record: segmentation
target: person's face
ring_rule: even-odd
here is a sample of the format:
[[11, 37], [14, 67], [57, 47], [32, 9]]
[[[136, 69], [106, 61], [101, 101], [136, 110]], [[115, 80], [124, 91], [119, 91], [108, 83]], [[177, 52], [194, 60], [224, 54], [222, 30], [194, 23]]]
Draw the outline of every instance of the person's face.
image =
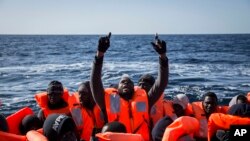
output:
[[184, 116], [185, 112], [182, 106], [178, 104], [173, 104], [173, 108], [175, 113], [177, 116], [177, 117]]
[[211, 97], [207, 96], [206, 96], [203, 102], [203, 106], [204, 110], [207, 114], [211, 114], [211, 113], [215, 112], [217, 106], [217, 102], [216, 98]]
[[50, 103], [50, 104], [54, 105], [60, 102], [62, 98], [63, 94], [63, 90], [55, 90], [51, 89], [53, 90], [49, 90], [47, 94], [48, 94], [48, 99]]
[[76, 135], [73, 131], [69, 131], [63, 135], [59, 140], [60, 141], [78, 141], [78, 139]]
[[236, 103], [239, 104], [245, 103], [247, 102], [241, 99], [238, 99]]
[[133, 95], [134, 89], [134, 84], [131, 80], [131, 79], [127, 77], [123, 77], [120, 81], [118, 87], [118, 91], [120, 95], [125, 97], [129, 96], [130, 99], [132, 95]]
[[79, 96], [80, 99], [79, 99], [82, 106], [87, 107], [91, 106], [95, 103], [90, 90], [85, 86], [81, 85], [78, 90]]
[[151, 89], [152, 85], [148, 82], [145, 80], [143, 80], [139, 82], [138, 85], [141, 89], [143, 89], [148, 93], [149, 90]]

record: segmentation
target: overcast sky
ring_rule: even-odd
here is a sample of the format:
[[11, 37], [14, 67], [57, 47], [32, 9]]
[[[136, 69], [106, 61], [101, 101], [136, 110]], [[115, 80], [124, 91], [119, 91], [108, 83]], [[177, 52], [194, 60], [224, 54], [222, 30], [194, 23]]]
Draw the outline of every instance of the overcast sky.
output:
[[110, 31], [114, 34], [153, 34], [157, 32], [160, 34], [196, 34], [231, 33], [250, 33], [250, 0], [0, 0], [0, 34], [104, 34]]

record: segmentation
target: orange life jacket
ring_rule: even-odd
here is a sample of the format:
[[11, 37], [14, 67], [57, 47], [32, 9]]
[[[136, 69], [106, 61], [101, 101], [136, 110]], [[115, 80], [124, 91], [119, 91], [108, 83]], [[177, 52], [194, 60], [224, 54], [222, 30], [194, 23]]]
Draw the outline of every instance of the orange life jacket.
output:
[[27, 132], [26, 136], [22, 135], [19, 135], [11, 133], [4, 132], [0, 131], [0, 141], [48, 141], [46, 137], [38, 132], [36, 131], [32, 130], [28, 132]]
[[229, 106], [225, 106], [227, 105], [223, 106], [218, 106], [217, 110], [218, 109], [217, 111], [220, 113], [222, 113], [226, 114], [228, 112]]
[[0, 140], [3, 141], [27, 141], [27, 140], [26, 136], [14, 134], [12, 133], [4, 132], [0, 131]]
[[27, 107], [23, 108], [11, 115], [6, 118], [8, 125], [9, 129], [9, 133], [11, 133], [19, 135], [21, 134], [20, 131], [20, 129], [19, 128], [21, 123], [23, 119], [26, 115], [30, 115], [34, 114], [31, 108]]
[[218, 129], [227, 130], [228, 130], [230, 129], [230, 125], [250, 125], [250, 118], [244, 118], [237, 116], [229, 115], [221, 113], [214, 113], [210, 115], [208, 122], [208, 140], [210, 141], [212, 136], [215, 134]]
[[[70, 113], [69, 108], [68, 106], [67, 106], [63, 108], [57, 109], [52, 109], [54, 110], [49, 109], [48, 104], [48, 99], [47, 92], [41, 92], [43, 93], [39, 93], [35, 95], [35, 98], [37, 103], [43, 111], [45, 118], [50, 114], [55, 113], [63, 113], [68, 115]], [[68, 101], [69, 93], [67, 89], [64, 89], [63, 98], [63, 99], [66, 103]]]
[[176, 115], [172, 105], [173, 105], [173, 102], [169, 100], [164, 100], [163, 105], [164, 112], [164, 116], [166, 116], [166, 115], [170, 117], [173, 121], [176, 119], [177, 119], [177, 115]]
[[96, 134], [96, 136], [98, 139], [98, 141], [144, 141], [141, 135], [139, 134], [123, 133], [118, 133], [106, 132], [104, 133], [100, 133]]
[[[163, 106], [164, 114], [162, 115], [167, 116], [169, 116], [173, 121], [178, 118], [176, 114], [175, 113], [174, 109], [173, 108], [173, 102], [169, 100], [164, 100], [163, 102]], [[192, 115], [193, 111], [192, 110], [192, 106], [189, 102], [185, 110], [185, 116], [189, 116]]]
[[123, 123], [126, 127], [128, 133], [134, 133], [141, 134], [145, 141], [148, 141], [150, 138], [149, 133], [150, 135], [149, 128], [149, 121], [148, 98], [146, 92], [138, 87], [134, 87], [134, 94], [131, 100], [127, 101], [120, 97], [117, 90], [118, 89], [110, 88], [105, 89], [105, 98], [106, 108], [108, 119], [109, 122], [116, 121]]
[[155, 125], [158, 120], [162, 118], [164, 113], [163, 108], [163, 104], [164, 94], [161, 95], [161, 96], [155, 104], [151, 107], [150, 114], [151, 121], [153, 122], [153, 126]]
[[188, 116], [182, 116], [178, 118], [166, 128], [163, 136], [162, 141], [176, 141], [181, 137], [184, 135], [192, 135], [199, 130], [199, 121], [195, 118]]
[[104, 124], [104, 118], [102, 113], [100, 109], [96, 104], [93, 111], [91, 111], [81, 106], [79, 100], [79, 95], [78, 93], [74, 93], [73, 95], [69, 97], [69, 105], [72, 117], [75, 122], [78, 129], [79, 130], [81, 131], [81, 139], [88, 141], [89, 141], [92, 134], [93, 128], [102, 128]]
[[189, 102], [185, 110], [185, 115], [188, 116], [192, 116], [193, 114], [192, 104], [190, 103]]
[[[208, 126], [207, 127], [208, 122], [203, 108], [202, 103], [201, 101], [197, 102], [193, 102], [192, 105], [194, 117], [199, 120], [200, 126], [199, 132], [195, 133], [195, 136], [205, 138], [207, 138]], [[214, 112], [219, 113], [225, 113], [227, 111], [227, 107], [221, 106], [217, 106], [216, 111]]]

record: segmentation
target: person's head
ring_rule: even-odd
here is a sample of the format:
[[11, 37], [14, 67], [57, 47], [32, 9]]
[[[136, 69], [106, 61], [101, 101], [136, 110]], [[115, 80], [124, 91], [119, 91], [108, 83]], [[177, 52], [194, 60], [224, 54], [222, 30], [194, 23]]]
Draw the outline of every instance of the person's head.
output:
[[127, 132], [125, 125], [120, 122], [116, 121], [111, 122], [107, 123], [103, 126], [101, 133], [102, 131], [102, 133], [109, 132], [124, 133], [128, 133]]
[[40, 128], [42, 128], [42, 124], [39, 118], [35, 115], [26, 115], [22, 120], [21, 124], [20, 122], [20, 128], [19, 126], [21, 134], [24, 135], [29, 131], [32, 130], [36, 130]]
[[127, 100], [131, 99], [134, 93], [134, 84], [133, 82], [128, 75], [123, 75], [120, 81], [119, 80], [118, 88], [118, 92], [120, 96], [126, 100]]
[[185, 111], [188, 105], [189, 101], [188, 97], [184, 94], [177, 94], [173, 99], [173, 108], [177, 117], [183, 116], [185, 115]]
[[48, 86], [47, 91], [48, 98], [49, 102], [51, 105], [55, 105], [59, 103], [63, 98], [63, 86], [61, 82], [57, 81], [53, 80], [55, 81], [51, 81]]
[[79, 140], [79, 136], [78, 135], [76, 126], [72, 118], [68, 116], [61, 114], [50, 114], [46, 119], [43, 126], [43, 132], [46, 137], [47, 137], [48, 141], [77, 141]]
[[9, 130], [7, 121], [4, 115], [0, 114], [0, 131], [7, 132], [9, 131], [7, 130]]
[[152, 131], [152, 137], [153, 141], [162, 141], [163, 136], [166, 128], [168, 127], [166, 126], [168, 126], [174, 121], [168, 116], [166, 116], [162, 118], [158, 121], [157, 122], [153, 128]]
[[80, 84], [78, 89], [79, 97], [81, 99], [79, 99], [82, 106], [88, 108], [88, 109], [92, 109], [94, 107], [95, 103], [91, 92], [90, 85], [89, 81], [87, 81], [85, 82]]
[[235, 104], [231, 106], [228, 110], [228, 114], [231, 115], [233, 115], [243, 117], [250, 117], [250, 104], [246, 103], [238, 103], [240, 104]]
[[143, 89], [148, 93], [151, 88], [155, 82], [155, 78], [151, 75], [149, 74], [145, 74], [143, 75], [139, 78], [138, 85], [139, 87]]
[[203, 108], [206, 114], [209, 115], [210, 115], [210, 114], [215, 112], [217, 107], [218, 101], [216, 94], [212, 92], [208, 92], [204, 95], [203, 99], [203, 103], [202, 101]]
[[238, 95], [236, 103], [238, 104], [243, 103], [247, 103], [248, 101], [246, 96], [244, 95]]
[[229, 103], [229, 107], [234, 106], [232, 105], [243, 103], [247, 103], [247, 97], [244, 95], [240, 95], [242, 94], [238, 95], [237, 95], [232, 98]]

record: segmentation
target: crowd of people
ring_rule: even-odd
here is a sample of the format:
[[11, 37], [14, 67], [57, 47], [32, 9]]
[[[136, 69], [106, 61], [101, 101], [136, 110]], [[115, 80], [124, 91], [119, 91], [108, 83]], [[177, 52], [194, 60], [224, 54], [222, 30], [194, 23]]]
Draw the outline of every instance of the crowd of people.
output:
[[125, 140], [146, 141], [211, 141], [228, 140], [230, 125], [250, 125], [250, 95], [244, 94], [234, 96], [227, 106], [218, 105], [217, 95], [213, 92], [209, 92], [205, 93], [201, 101], [190, 102], [186, 94], [177, 94], [171, 99], [164, 99], [164, 91], [167, 87], [169, 74], [169, 67], [167, 54], [167, 46], [165, 41], [159, 39], [157, 34], [154, 41], [150, 43], [159, 56], [159, 62], [158, 75], [156, 79], [150, 74], [143, 74], [138, 81], [136, 86], [129, 75], [123, 75], [118, 83], [110, 86], [109, 88], [104, 88], [102, 81], [102, 68], [105, 55], [110, 46], [111, 32], [108, 35], [99, 39], [97, 50], [93, 63], [90, 79], [83, 82], [79, 85], [77, 92], [72, 93], [67, 90], [60, 81], [55, 80], [50, 82], [46, 92], [39, 93], [35, 95], [35, 99], [40, 108], [41, 108], [37, 115], [29, 107], [25, 107], [7, 117], [0, 114], [0, 141], [27, 141], [121, 141]]

